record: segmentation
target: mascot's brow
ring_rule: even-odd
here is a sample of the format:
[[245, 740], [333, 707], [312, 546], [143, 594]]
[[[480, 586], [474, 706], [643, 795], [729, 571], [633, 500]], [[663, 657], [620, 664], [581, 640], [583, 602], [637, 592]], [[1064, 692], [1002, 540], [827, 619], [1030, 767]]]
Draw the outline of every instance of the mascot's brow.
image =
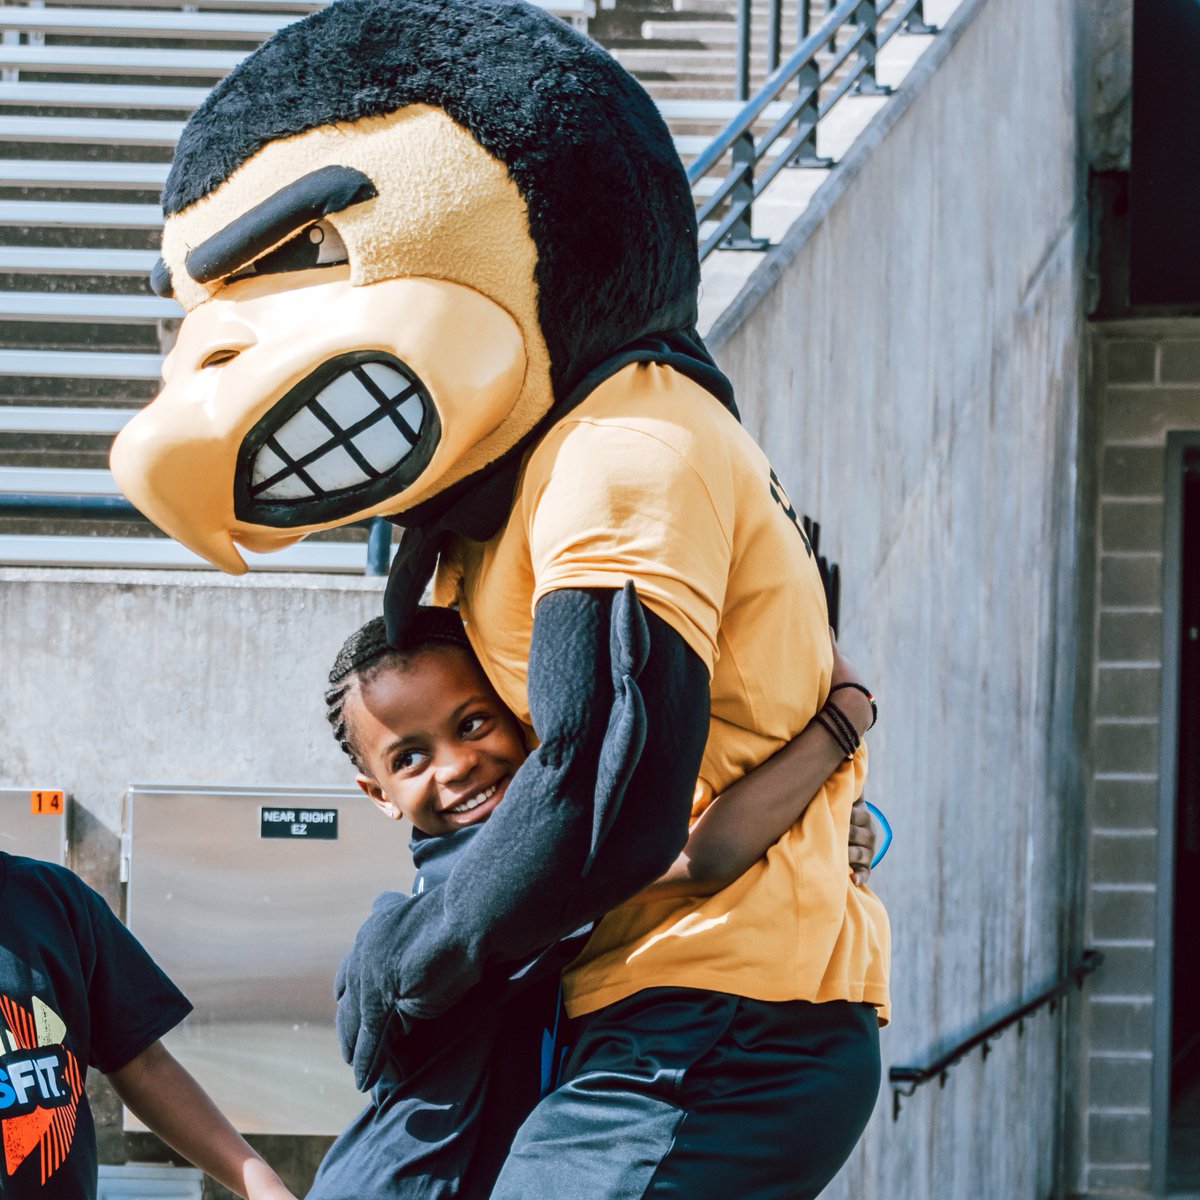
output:
[[205, 283], [221, 278], [254, 259], [306, 224], [377, 196], [377, 189], [369, 177], [351, 167], [331, 165], [302, 176], [238, 217], [187, 254], [185, 261], [188, 273], [198, 282]]

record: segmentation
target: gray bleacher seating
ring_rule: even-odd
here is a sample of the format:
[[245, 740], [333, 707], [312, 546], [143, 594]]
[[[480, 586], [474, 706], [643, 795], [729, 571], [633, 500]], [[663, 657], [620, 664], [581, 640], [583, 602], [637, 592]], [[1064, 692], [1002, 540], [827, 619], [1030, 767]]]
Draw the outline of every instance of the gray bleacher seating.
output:
[[[229, 10], [234, 8], [242, 12], [284, 12], [299, 15], [324, 7], [328, 0], [187, 0], [186, 6], [188, 10], [201, 10], [212, 9]], [[139, 9], [151, 11], [177, 9], [181, 6], [179, 0], [43, 0], [47, 7], [85, 8], [89, 7], [112, 8], [119, 6], [135, 6]]]
[[[224, 12], [182, 11], [132, 4], [119, 8], [15, 6], [0, 8], [0, 29], [74, 36], [103, 36], [119, 38], [218, 40], [249, 42], [260, 41], [303, 14], [300, 10], [324, 6], [320, 4], [275, 4], [264, 7], [259, 0], [258, 11]], [[582, 28], [597, 10], [594, 0], [542, 0], [539, 6]], [[267, 11], [286, 7], [294, 11]]]
[[16, 201], [0, 200], [0, 226], [29, 226], [87, 228], [160, 229], [163, 221], [159, 205], [120, 203], [111, 204], [67, 201]]
[[241, 51], [128, 47], [124, 46], [28, 45], [0, 42], [0, 67], [20, 72], [114, 75], [147, 75], [185, 78], [222, 76], [232, 69], [244, 55]]
[[0, 116], [0, 142], [100, 146], [160, 147], [167, 150], [173, 149], [183, 126], [183, 121], [164, 121], [111, 118], [97, 118], [33, 116]]
[[111, 295], [88, 293], [39, 293], [19, 291], [0, 293], [0, 320], [34, 320], [64, 322], [81, 321], [107, 323], [177, 318], [182, 316], [182, 309], [175, 301], [151, 296]]
[[0, 351], [0, 375], [28, 377], [53, 377], [86, 380], [92, 378], [99, 379], [158, 380], [161, 369], [161, 355], [144, 353], [6, 349]]
[[110, 472], [106, 470], [82, 468], [68, 469], [40, 466], [36, 467], [0, 467], [0, 493], [17, 493], [38, 495], [79, 494], [98, 496], [119, 496], [120, 492]]
[[0, 159], [0, 187], [89, 189], [154, 191], [160, 189], [165, 182], [169, 168], [165, 163], [62, 161], [38, 159]]
[[23, 406], [13, 405], [0, 408], [0, 433], [40, 433], [97, 434], [115, 435], [127, 422], [136, 410], [95, 407], [73, 407]]
[[0, 105], [5, 105], [132, 109], [194, 109], [210, 91], [207, 87], [86, 84], [51, 82], [0, 82]]
[[[98, 467], [106, 440], [153, 390], [161, 368], [163, 340], [182, 311], [137, 286], [154, 265], [161, 218], [156, 200], [185, 117], [250, 48], [282, 26], [323, 5], [321, 0], [37, 0], [0, 6], [0, 234], [0, 438], [21, 448], [20, 467], [0, 458], [0, 494], [115, 496], [111, 477]], [[128, 537], [74, 536], [70, 527], [31, 533], [24, 524], [17, 533], [0, 528], [0, 562], [199, 566], [193, 555], [159, 537]], [[362, 571], [365, 557], [361, 543], [299, 545], [261, 563], [264, 567]], [[544, 8], [581, 28], [596, 14], [596, 0], [538, 0]], [[685, 157], [697, 153], [708, 139], [689, 132], [677, 142]], [[694, 107], [678, 109], [685, 121], [727, 119]], [[54, 468], [28, 465], [39, 447], [45, 447]]]
[[175, 39], [258, 42], [300, 17], [300, 13], [181, 12], [130, 5], [120, 8], [63, 8], [14, 5], [0, 8], [0, 31], [9, 30], [65, 36], [81, 36], [152, 39], [156, 40]]
[[27, 246], [0, 246], [0, 273], [19, 275], [31, 274], [52, 276], [97, 275], [121, 277], [134, 276], [146, 280], [159, 256], [156, 250], [115, 249]]

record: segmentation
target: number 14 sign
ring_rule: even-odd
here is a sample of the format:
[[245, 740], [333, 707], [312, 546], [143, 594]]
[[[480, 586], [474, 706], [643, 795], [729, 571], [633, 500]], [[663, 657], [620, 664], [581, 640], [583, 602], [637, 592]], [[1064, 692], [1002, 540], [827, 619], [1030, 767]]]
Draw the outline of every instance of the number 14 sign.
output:
[[42, 790], [30, 791], [31, 813], [35, 815], [58, 815], [64, 811], [64, 793], [60, 790]]

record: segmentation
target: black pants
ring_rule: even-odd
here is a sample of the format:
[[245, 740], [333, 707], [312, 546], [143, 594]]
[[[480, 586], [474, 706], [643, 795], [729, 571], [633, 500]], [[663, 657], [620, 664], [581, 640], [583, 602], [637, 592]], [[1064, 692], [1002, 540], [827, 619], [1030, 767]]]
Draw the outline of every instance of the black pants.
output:
[[876, 1015], [872, 1006], [848, 1003], [767, 1002], [690, 989], [649, 989], [579, 1020], [564, 1083], [541, 1102], [521, 1128], [491, 1198], [499, 1200], [812, 1200], [833, 1178], [864, 1130], [878, 1093], [880, 1069]]

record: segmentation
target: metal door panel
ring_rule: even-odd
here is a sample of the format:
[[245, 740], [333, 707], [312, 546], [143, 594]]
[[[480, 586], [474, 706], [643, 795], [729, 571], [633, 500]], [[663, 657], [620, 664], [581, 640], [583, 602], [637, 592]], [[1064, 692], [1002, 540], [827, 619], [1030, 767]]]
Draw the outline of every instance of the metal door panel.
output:
[[[380, 890], [409, 890], [413, 875], [406, 828], [387, 822], [358, 791], [291, 788], [192, 788], [159, 786], [130, 788], [125, 814], [129, 926], [194, 1004], [196, 1010], [164, 1043], [195, 1075], [240, 1130], [259, 1133], [327, 1134], [339, 1132], [365, 1103], [338, 1052], [333, 1027], [332, 981], [335, 969]], [[260, 837], [260, 809], [337, 810], [337, 839]], [[138, 1127], [126, 1113], [126, 1127]]]

